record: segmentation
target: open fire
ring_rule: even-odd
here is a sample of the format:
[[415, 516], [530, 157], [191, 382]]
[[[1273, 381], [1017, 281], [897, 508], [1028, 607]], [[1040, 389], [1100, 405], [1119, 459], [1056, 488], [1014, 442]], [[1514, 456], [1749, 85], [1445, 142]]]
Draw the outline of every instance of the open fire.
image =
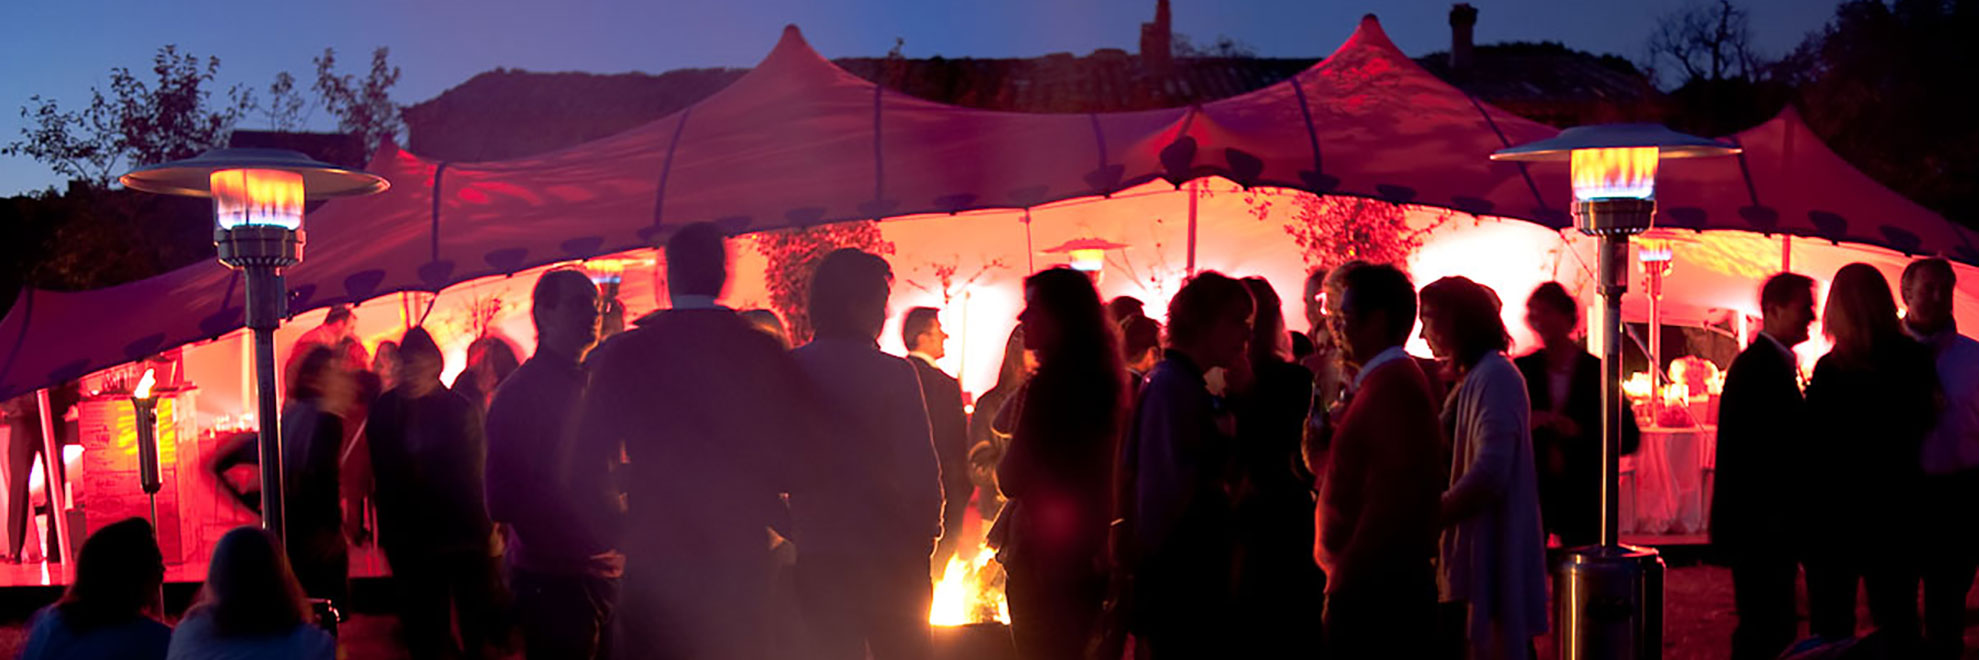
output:
[[973, 551], [963, 551], [950, 558], [940, 579], [934, 586], [933, 601], [929, 617], [930, 624], [938, 626], [957, 626], [994, 622], [1006, 624], [1010, 622], [1008, 605], [1004, 592], [1005, 577], [1002, 567], [994, 558], [994, 551], [979, 543]]

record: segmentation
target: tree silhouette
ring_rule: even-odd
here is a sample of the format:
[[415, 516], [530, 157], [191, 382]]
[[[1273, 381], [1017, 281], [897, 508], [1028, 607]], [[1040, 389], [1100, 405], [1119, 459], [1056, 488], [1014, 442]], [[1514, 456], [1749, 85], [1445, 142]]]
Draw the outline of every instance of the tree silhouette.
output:
[[228, 89], [226, 105], [210, 105], [212, 84], [218, 71], [220, 59], [180, 52], [175, 45], [164, 45], [154, 56], [152, 72], [155, 79], [148, 82], [124, 66], [111, 69], [109, 91], [92, 86], [90, 102], [80, 110], [64, 110], [56, 100], [36, 95], [19, 111], [28, 124], [21, 129], [22, 138], [0, 148], [0, 154], [27, 156], [50, 166], [55, 172], [103, 189], [127, 169], [190, 157], [224, 143], [236, 122], [256, 104], [251, 90], [237, 85]]

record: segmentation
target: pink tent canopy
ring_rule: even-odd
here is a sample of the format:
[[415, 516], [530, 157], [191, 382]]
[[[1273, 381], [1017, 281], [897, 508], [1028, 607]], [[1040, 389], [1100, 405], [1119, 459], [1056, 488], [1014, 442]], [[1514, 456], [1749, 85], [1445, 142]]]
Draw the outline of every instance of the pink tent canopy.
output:
[[[1553, 136], [1557, 131], [1478, 102], [1417, 67], [1369, 16], [1333, 55], [1289, 80], [1248, 94], [1190, 108], [1103, 114], [1024, 114], [954, 107], [905, 96], [838, 69], [789, 28], [761, 64], [729, 87], [675, 114], [617, 135], [552, 153], [508, 161], [461, 163], [426, 160], [387, 144], [367, 168], [394, 183], [383, 195], [330, 202], [309, 218], [305, 261], [287, 274], [293, 312], [401, 291], [435, 291], [463, 281], [656, 244], [672, 226], [710, 220], [738, 233], [839, 221], [986, 208], [1013, 208], [1110, 193], [1158, 178], [1176, 183], [1215, 174], [1238, 182], [1423, 204], [1565, 226], [1566, 174], [1487, 160], [1497, 148]], [[1739, 135], [1748, 152], [1742, 161], [1669, 167], [1663, 187], [1668, 224], [1699, 228], [1764, 229], [1924, 251], [1948, 250], [1971, 262], [1973, 234], [1919, 208], [1846, 167], [1789, 117]], [[0, 398], [181, 345], [222, 335], [242, 326], [237, 278], [216, 264], [201, 263], [143, 281], [78, 294], [25, 290], [0, 324]], [[1748, 219], [1747, 206], [1772, 210], [1772, 226]]]

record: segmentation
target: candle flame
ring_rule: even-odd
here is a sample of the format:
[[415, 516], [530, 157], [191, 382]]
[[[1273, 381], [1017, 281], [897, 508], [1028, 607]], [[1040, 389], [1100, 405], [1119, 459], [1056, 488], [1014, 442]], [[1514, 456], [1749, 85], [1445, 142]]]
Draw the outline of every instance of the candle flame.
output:
[[133, 394], [134, 398], [143, 399], [151, 399], [152, 389], [155, 384], [155, 370], [148, 368], [140, 380]]
[[221, 229], [229, 229], [243, 225], [272, 225], [299, 230], [303, 213], [304, 193], [303, 176], [299, 173], [282, 170], [248, 169], [218, 170], [210, 175], [210, 187], [215, 203], [216, 216]]
[[1618, 148], [1578, 149], [1571, 152], [1571, 175], [1576, 200], [1612, 198], [1652, 199], [1658, 159], [1658, 147], [1622, 147]]

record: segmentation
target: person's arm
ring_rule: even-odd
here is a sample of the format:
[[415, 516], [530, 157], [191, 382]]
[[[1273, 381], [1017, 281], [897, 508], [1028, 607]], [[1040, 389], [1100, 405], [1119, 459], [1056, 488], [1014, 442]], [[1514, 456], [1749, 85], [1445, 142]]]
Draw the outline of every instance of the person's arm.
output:
[[1018, 429], [1022, 422], [1018, 418], [1031, 391], [1031, 385], [1028, 381], [1005, 399], [999, 410], [992, 413], [995, 417], [991, 425], [993, 433], [1003, 433], [998, 427], [1008, 424], [1005, 428], [1018, 433], [1012, 433], [1003, 455], [996, 465], [995, 472], [999, 490], [1006, 498], [1013, 499], [1023, 497], [1029, 486], [1036, 480], [1042, 467], [1037, 460], [1042, 448], [1032, 447], [1042, 439], [1031, 436], [1030, 429]]
[[1526, 419], [1527, 406], [1523, 382], [1501, 377], [1480, 384], [1476, 396], [1483, 400], [1472, 409], [1478, 413], [1476, 419], [1458, 419], [1459, 431], [1470, 431], [1475, 452], [1463, 475], [1444, 492], [1440, 505], [1440, 524], [1449, 526], [1467, 519], [1499, 503], [1510, 490], [1516, 461], [1522, 454], [1521, 445], [1530, 443]]
[[896, 436], [897, 478], [902, 485], [908, 506], [906, 519], [917, 527], [930, 522], [935, 536], [940, 536], [944, 494], [941, 464], [934, 445], [932, 428], [918, 375], [912, 364], [902, 361], [897, 364], [894, 391], [886, 400], [893, 402], [913, 402], [908, 405], [894, 405], [893, 429]]
[[1156, 554], [1166, 545], [1175, 528], [1195, 497], [1200, 475], [1194, 449], [1204, 440], [1196, 436], [1211, 423], [1197, 392], [1178, 391], [1178, 384], [1169, 380], [1152, 381], [1144, 396], [1137, 428], [1136, 527], [1139, 543], [1145, 554]]
[[[1355, 520], [1367, 514], [1361, 510], [1368, 472], [1367, 456], [1354, 435], [1330, 431], [1330, 435], [1338, 435], [1337, 442], [1330, 442], [1318, 451], [1319, 461], [1311, 461], [1316, 472], [1319, 492], [1319, 520], [1316, 526], [1315, 562], [1332, 577], [1353, 542], [1357, 541]], [[1331, 428], [1338, 429], [1338, 422], [1348, 420], [1344, 406]]]

